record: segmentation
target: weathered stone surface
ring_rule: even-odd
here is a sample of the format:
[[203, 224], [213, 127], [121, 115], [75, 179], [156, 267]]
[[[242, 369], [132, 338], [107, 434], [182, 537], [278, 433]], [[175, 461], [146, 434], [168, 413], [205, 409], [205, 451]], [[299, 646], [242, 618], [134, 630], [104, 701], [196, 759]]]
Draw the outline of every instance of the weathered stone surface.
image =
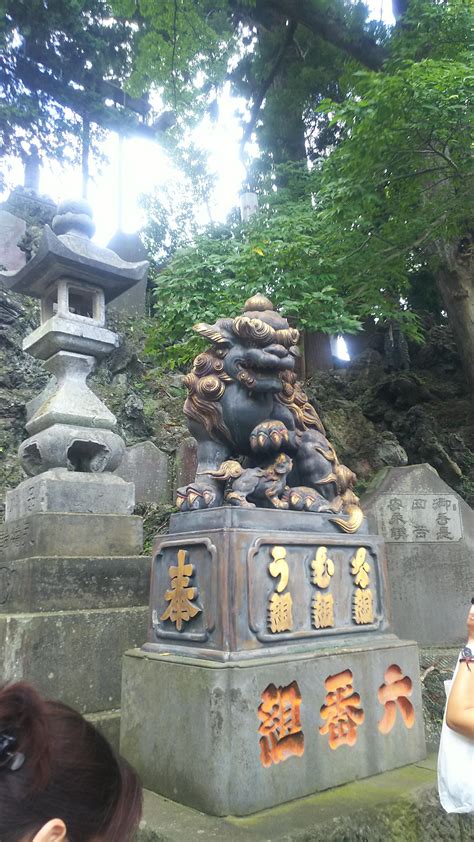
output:
[[407, 463], [407, 454], [393, 433], [388, 432], [378, 433], [373, 424], [364, 414], [361, 408], [352, 401], [338, 399], [331, 401], [331, 405], [324, 415], [324, 422], [331, 439], [335, 444], [337, 451], [344, 454], [344, 459], [356, 473], [359, 479], [365, 480], [375, 469], [379, 469], [387, 464], [394, 465], [402, 465]]
[[[147, 251], [140, 238], [139, 233], [129, 233], [118, 230], [114, 235], [108, 244], [108, 248], [120, 256], [124, 260], [133, 262], [147, 260]], [[147, 277], [145, 277], [133, 287], [120, 295], [111, 302], [110, 308], [116, 312], [129, 316], [134, 315], [142, 316], [145, 312], [146, 295], [147, 285]]]
[[57, 314], [47, 320], [24, 340], [23, 349], [39, 359], [46, 360], [60, 350], [74, 353], [89, 354], [99, 358], [108, 354], [118, 346], [119, 339], [116, 333], [94, 324], [89, 324], [84, 321], [80, 322], [64, 316]]
[[120, 465], [115, 472], [116, 475], [135, 485], [135, 497], [136, 503], [160, 503], [169, 502], [170, 496], [168, 466], [168, 456], [157, 448], [151, 441], [145, 441], [134, 445], [126, 449]]
[[[245, 815], [306, 795], [422, 759], [425, 753], [417, 647], [410, 643], [373, 637], [362, 649], [347, 643], [320, 648], [308, 654], [220, 665], [166, 654], [153, 656], [139, 651], [127, 652], [123, 666], [121, 750], [137, 769], [146, 788], [212, 815]], [[262, 694], [291, 686], [301, 695], [301, 728], [293, 727], [299, 742], [298, 752], [290, 750], [266, 766], [262, 762], [268, 739], [258, 727], [267, 717], [259, 714]], [[355, 693], [360, 694], [352, 703], [364, 710], [363, 721], [359, 724], [354, 744], [330, 747], [327, 733], [319, 733], [325, 721], [320, 715], [321, 705], [331, 703], [325, 683], [329, 677], [343, 674], [346, 670], [352, 673], [350, 682]], [[404, 675], [414, 679], [410, 700], [414, 707], [414, 720], [411, 728], [407, 728], [398, 709], [393, 727], [386, 735], [377, 729], [385, 710], [377, 697], [378, 689], [384, 684], [387, 668], [396, 663]], [[278, 701], [272, 712], [278, 717]], [[294, 722], [294, 712], [285, 711]]]
[[83, 713], [109, 710], [120, 706], [120, 664], [123, 652], [143, 639], [146, 627], [146, 608], [137, 606], [123, 608], [14, 614], [0, 613], [0, 674], [5, 681], [26, 679], [48, 698], [59, 698]]
[[[65, 225], [70, 232], [56, 235], [47, 225], [44, 229], [40, 245], [34, 256], [24, 267], [17, 272], [11, 287], [16, 291], [40, 298], [48, 287], [62, 277], [79, 277], [83, 280], [104, 289], [106, 303], [134, 285], [146, 275], [148, 264], [144, 261], [132, 263], [123, 260], [110, 249], [101, 247], [82, 234], [72, 232], [71, 226]], [[54, 219], [52, 227], [57, 227]]]
[[196, 441], [193, 437], [187, 436], [180, 444], [175, 453], [175, 479], [173, 493], [173, 501], [176, 496], [176, 492], [179, 487], [184, 486], [193, 481], [196, 475], [197, 463], [198, 463], [197, 454], [197, 445]]
[[[462, 470], [456, 459], [458, 446], [454, 446], [450, 436], [441, 436], [438, 426], [432, 414], [422, 406], [418, 405], [412, 407], [395, 420], [393, 424], [395, 431], [406, 444], [406, 449], [412, 465], [415, 461], [411, 454], [416, 453], [419, 462], [425, 462], [433, 466], [445, 482], [449, 484], [459, 483], [462, 477]], [[464, 455], [460, 461], [470, 460], [464, 443]], [[468, 467], [467, 474], [470, 472]], [[466, 438], [466, 442], [470, 439]]]
[[47, 512], [34, 514], [0, 526], [0, 562], [39, 556], [80, 557], [88, 556], [137, 555], [141, 552], [143, 529], [141, 517], [133, 516], [85, 514], [80, 513], [68, 514]]
[[30, 436], [21, 443], [18, 452], [22, 467], [28, 475], [33, 476], [52, 469], [65, 467], [70, 471], [98, 473], [114, 470], [119, 464], [125, 449], [125, 444], [122, 438], [110, 429], [102, 429], [91, 426], [85, 427], [67, 423], [63, 424], [55, 423], [54, 425]]
[[24, 220], [17, 217], [6, 210], [0, 208], [0, 269], [6, 270], [10, 272], [16, 272], [26, 264], [26, 255], [18, 248], [18, 243], [24, 235], [26, 230], [26, 224]]
[[207, 816], [145, 790], [143, 817], [137, 837], [137, 842], [187, 842], [191, 839], [215, 840], [219, 842], [338, 842], [437, 842], [467, 842], [474, 837], [474, 815], [447, 815], [441, 808], [437, 794], [436, 769], [436, 756], [432, 755], [425, 761], [358, 781], [246, 818], [218, 818]]
[[446, 702], [445, 681], [451, 681], [459, 655], [459, 647], [450, 647], [439, 648], [428, 647], [420, 649], [420, 674], [421, 680], [426, 741], [430, 751], [438, 750], [441, 734], [441, 730]]
[[63, 351], [59, 351], [44, 364], [49, 373], [53, 375], [56, 381], [55, 391], [50, 395], [46, 403], [42, 405], [28, 421], [26, 427], [31, 435], [47, 428], [54, 424], [67, 424], [73, 426], [99, 428], [99, 430], [113, 428], [116, 423], [115, 417], [87, 385], [86, 380], [95, 367], [95, 357]]
[[12, 521], [38, 512], [108, 514], [133, 515], [135, 501], [133, 483], [127, 482], [120, 477], [110, 473], [96, 474], [69, 471], [64, 468], [56, 468], [25, 480], [16, 488], [7, 492], [5, 521]]
[[116, 751], [119, 752], [120, 732], [120, 709], [86, 715], [86, 719], [95, 727], [100, 731]]
[[0, 563], [0, 612], [46, 612], [82, 609], [101, 609], [147, 605], [149, 593], [149, 559], [144, 556], [116, 557], [68, 557], [30, 558]]
[[386, 469], [377, 475], [362, 501], [362, 506], [372, 529], [381, 533], [385, 539], [392, 601], [393, 628], [396, 633], [416, 640], [424, 646], [445, 646], [461, 644], [465, 639], [465, 621], [469, 599], [474, 591], [474, 514], [468, 505], [441, 479], [430, 465], [422, 464], [399, 468]]
[[463, 534], [463, 528], [457, 498], [455, 494], [446, 493], [442, 495], [420, 493], [416, 495], [389, 493], [379, 496], [377, 507], [377, 518], [380, 530], [386, 537], [387, 542], [400, 543], [432, 542], [454, 544], [462, 540]]
[[406, 452], [400, 444], [394, 434], [390, 432], [385, 432], [374, 438], [374, 444], [372, 464], [377, 470], [386, 466], [405, 466], [408, 462], [408, 457]]

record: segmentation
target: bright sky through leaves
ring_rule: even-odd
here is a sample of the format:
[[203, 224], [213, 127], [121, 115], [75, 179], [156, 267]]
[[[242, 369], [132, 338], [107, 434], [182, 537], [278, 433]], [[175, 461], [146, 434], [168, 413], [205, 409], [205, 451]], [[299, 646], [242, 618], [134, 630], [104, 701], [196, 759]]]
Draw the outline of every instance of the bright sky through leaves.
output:
[[[215, 125], [202, 125], [196, 136], [199, 143], [208, 152], [210, 169], [216, 173], [217, 181], [210, 209], [213, 221], [223, 221], [231, 208], [238, 205], [240, 188], [245, 172], [239, 157], [239, 142], [241, 130], [235, 111], [241, 103], [224, 91], [219, 102], [219, 119]], [[178, 176], [159, 144], [137, 137], [123, 141], [122, 174], [122, 209], [121, 228], [127, 232], [136, 231], [144, 223], [144, 213], [139, 206], [139, 195], [151, 192], [155, 186], [167, 181], [173, 174]], [[105, 245], [119, 227], [119, 142], [116, 134], [110, 133], [103, 146], [103, 150], [108, 159], [99, 170], [91, 159], [91, 178], [89, 188], [89, 200], [92, 205], [97, 228], [94, 240]], [[40, 190], [56, 201], [81, 196], [81, 167], [61, 166], [56, 160], [44, 163], [41, 171]], [[393, 23], [391, 0], [366, 0], [373, 18], [381, 18], [389, 24]], [[13, 160], [9, 171], [6, 175], [8, 185], [12, 187], [23, 182], [23, 169], [19, 160]], [[205, 207], [197, 209], [198, 219], [204, 223], [210, 221]]]

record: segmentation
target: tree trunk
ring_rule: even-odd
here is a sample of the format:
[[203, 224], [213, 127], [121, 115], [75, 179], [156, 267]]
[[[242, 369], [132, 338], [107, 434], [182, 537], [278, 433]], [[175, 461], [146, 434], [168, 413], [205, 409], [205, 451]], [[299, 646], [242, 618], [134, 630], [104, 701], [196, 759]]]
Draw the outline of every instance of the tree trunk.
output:
[[256, 3], [255, 10], [258, 18], [262, 12], [267, 11], [271, 16], [280, 13], [288, 19], [293, 20], [306, 27], [318, 37], [337, 47], [365, 66], [373, 70], [380, 70], [383, 62], [388, 56], [386, 49], [376, 42], [375, 38], [360, 26], [349, 23], [344, 14], [344, 4], [326, 3], [318, 3], [312, 0], [260, 0]]
[[317, 372], [324, 370], [332, 370], [334, 366], [330, 340], [330, 335], [318, 331], [305, 331], [304, 338], [304, 348], [305, 368], [306, 378], [317, 376]]
[[408, 9], [409, 0], [392, 0], [392, 12], [394, 17], [398, 21], [404, 17]]
[[441, 258], [441, 264], [435, 272], [435, 276], [438, 288], [444, 302], [467, 382], [474, 389], [474, 234], [472, 233], [455, 244], [437, 244], [438, 254]]

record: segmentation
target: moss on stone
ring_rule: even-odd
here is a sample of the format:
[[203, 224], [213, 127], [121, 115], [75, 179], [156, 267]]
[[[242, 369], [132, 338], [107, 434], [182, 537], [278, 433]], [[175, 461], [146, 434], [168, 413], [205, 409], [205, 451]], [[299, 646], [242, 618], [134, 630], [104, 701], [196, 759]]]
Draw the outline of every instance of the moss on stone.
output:
[[136, 842], [182, 842], [199, 838], [235, 842], [242, 840], [249, 842], [355, 842], [465, 842], [474, 838], [474, 815], [447, 815], [440, 806], [436, 789], [436, 758], [433, 754], [426, 762], [401, 768], [313, 795], [242, 819], [233, 817], [218, 818], [207, 816], [151, 793], [146, 793], [143, 821]]

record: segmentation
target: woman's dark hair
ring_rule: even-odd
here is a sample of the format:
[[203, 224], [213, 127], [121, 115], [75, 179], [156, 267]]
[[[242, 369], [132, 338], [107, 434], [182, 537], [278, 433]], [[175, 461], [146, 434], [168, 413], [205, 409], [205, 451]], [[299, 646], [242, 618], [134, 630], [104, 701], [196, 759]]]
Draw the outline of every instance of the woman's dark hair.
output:
[[28, 683], [20, 682], [0, 688], [0, 842], [16, 842], [34, 834], [49, 820], [59, 818], [65, 822], [68, 842], [87, 842], [96, 837], [107, 842], [128, 842], [133, 836], [141, 816], [142, 790], [136, 773], [123, 759], [116, 755], [105, 738], [77, 712], [62, 703], [44, 700]]

